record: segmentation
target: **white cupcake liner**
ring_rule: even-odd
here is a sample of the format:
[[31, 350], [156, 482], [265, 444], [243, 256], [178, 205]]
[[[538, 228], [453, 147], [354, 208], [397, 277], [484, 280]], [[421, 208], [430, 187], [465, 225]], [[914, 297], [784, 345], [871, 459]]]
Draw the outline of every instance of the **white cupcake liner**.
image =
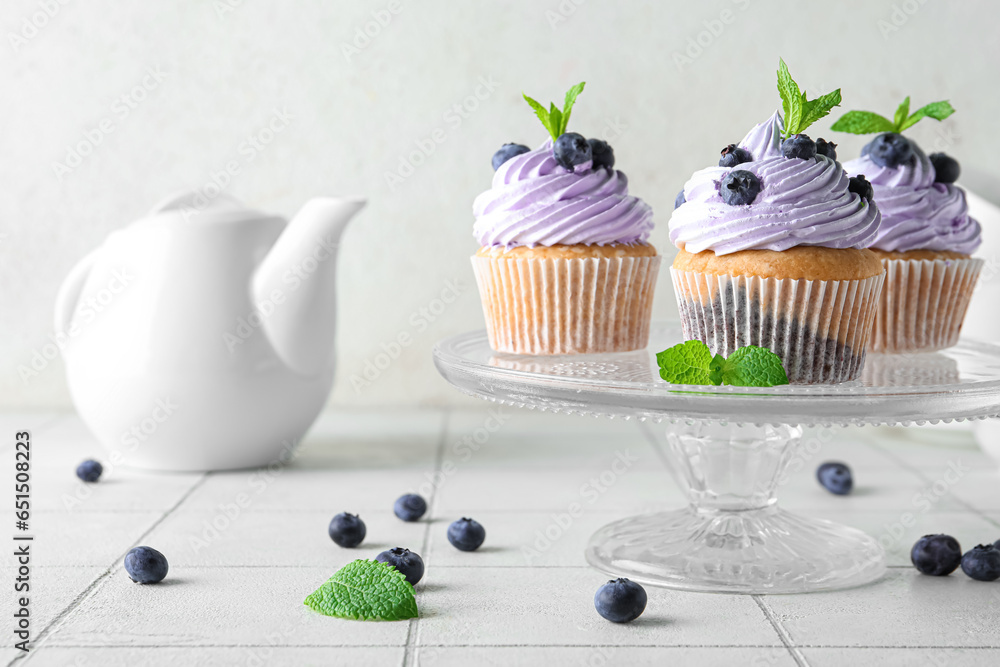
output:
[[727, 356], [740, 346], [753, 345], [769, 348], [780, 357], [790, 381], [794, 383], [836, 383], [857, 379], [863, 366], [884, 274], [861, 280], [828, 281], [724, 275], [683, 271], [671, 268], [671, 272], [685, 338], [702, 340], [714, 352]]
[[882, 263], [886, 270], [886, 282], [876, 315], [871, 345], [873, 352], [886, 353], [927, 352], [943, 349], [955, 345], [960, 335], [963, 321], [984, 261], [976, 258], [928, 260], [883, 259]]
[[653, 295], [661, 257], [577, 258], [497, 258], [474, 256], [472, 262], [482, 300], [490, 344], [496, 351], [520, 354], [548, 355], [628, 351], [644, 348], [648, 342]]

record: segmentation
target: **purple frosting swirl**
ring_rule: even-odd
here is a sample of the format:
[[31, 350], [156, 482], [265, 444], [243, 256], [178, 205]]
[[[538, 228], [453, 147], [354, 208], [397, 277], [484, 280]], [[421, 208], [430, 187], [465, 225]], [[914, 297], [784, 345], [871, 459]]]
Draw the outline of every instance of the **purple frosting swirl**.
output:
[[[784, 250], [797, 246], [820, 246], [834, 248], [867, 248], [875, 237], [880, 221], [879, 209], [848, 190], [849, 178], [839, 163], [824, 156], [811, 159], [783, 158], [780, 150], [782, 119], [776, 111], [772, 118], [754, 127], [739, 144], [753, 156], [753, 161], [740, 164], [733, 168], [711, 167], [695, 172], [684, 186], [685, 202], [675, 210], [669, 223], [671, 241], [692, 253], [710, 249], [720, 255], [751, 249]], [[761, 182], [761, 191], [750, 205], [734, 206], [724, 203], [719, 193], [719, 182], [733, 169], [753, 172]]]
[[935, 171], [927, 156], [911, 139], [914, 155], [910, 162], [895, 168], [880, 167], [867, 156], [847, 162], [844, 166], [851, 175], [863, 174], [873, 185], [875, 199], [882, 214], [882, 223], [872, 246], [881, 250], [902, 252], [920, 249], [972, 254], [981, 245], [981, 225], [968, 215], [968, 207], [964, 191], [952, 184], [935, 183]]
[[589, 161], [569, 170], [559, 165], [553, 156], [552, 141], [547, 141], [540, 148], [507, 160], [495, 173], [491, 189], [479, 195], [474, 201], [473, 212], [476, 218], [474, 234], [482, 246], [528, 246], [564, 244], [606, 245], [620, 243], [646, 242], [653, 228], [652, 210], [645, 202], [628, 194], [627, 177], [621, 171], [602, 168], [594, 169]]

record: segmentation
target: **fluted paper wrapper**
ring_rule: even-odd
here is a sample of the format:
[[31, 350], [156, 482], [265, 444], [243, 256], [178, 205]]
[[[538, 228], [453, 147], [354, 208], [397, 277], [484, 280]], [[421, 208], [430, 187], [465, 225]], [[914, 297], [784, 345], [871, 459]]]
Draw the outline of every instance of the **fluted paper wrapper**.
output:
[[883, 353], [928, 352], [953, 346], [959, 338], [963, 321], [984, 261], [977, 258], [962, 259], [914, 260], [882, 259], [886, 272], [886, 282], [876, 316], [872, 339], [872, 351]]
[[706, 343], [712, 352], [727, 356], [740, 346], [753, 345], [769, 348], [781, 358], [790, 383], [836, 383], [856, 379], [861, 372], [885, 274], [862, 280], [820, 281], [708, 274], [671, 269], [685, 339], [697, 339]]
[[644, 348], [648, 342], [653, 294], [661, 257], [579, 258], [497, 258], [474, 256], [472, 262], [482, 300], [490, 345], [497, 351], [519, 354], [547, 355], [585, 353], [620, 352]]

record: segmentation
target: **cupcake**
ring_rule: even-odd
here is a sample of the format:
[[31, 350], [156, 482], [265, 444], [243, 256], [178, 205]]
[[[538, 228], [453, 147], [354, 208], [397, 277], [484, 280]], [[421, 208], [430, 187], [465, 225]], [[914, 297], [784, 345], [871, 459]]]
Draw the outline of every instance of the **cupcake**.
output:
[[932, 103], [910, 114], [908, 97], [897, 111], [894, 122], [870, 112], [847, 112], [832, 128], [859, 134], [882, 132], [862, 150], [862, 157], [844, 164], [849, 174], [864, 176], [871, 184], [876, 202], [882, 214], [882, 223], [871, 246], [886, 270], [886, 280], [872, 333], [872, 351], [885, 353], [926, 352], [948, 348], [957, 342], [969, 303], [984, 262], [971, 256], [981, 244], [981, 226], [969, 216], [965, 193], [954, 184], [960, 173], [959, 162], [943, 153], [934, 153], [928, 157], [914, 141], [899, 133], [924, 116], [942, 120], [954, 112], [948, 102]]
[[752, 129], [740, 143], [724, 147], [719, 165], [696, 172], [685, 184], [669, 223], [670, 238], [679, 249], [671, 271], [685, 338], [704, 341], [714, 354], [728, 355], [745, 344], [766, 347], [779, 355], [791, 383], [835, 383], [857, 379], [863, 366], [884, 272], [876, 255], [867, 249], [879, 230], [880, 215], [861, 179], [850, 179], [836, 158], [835, 145], [822, 139], [814, 142], [803, 131], [811, 121], [823, 116], [840, 101], [839, 90], [808, 102], [782, 63], [778, 76], [785, 109]]
[[472, 261], [482, 301], [490, 345], [498, 352], [540, 355], [617, 352], [641, 349], [647, 345], [654, 288], [660, 257], [647, 241], [653, 227], [651, 207], [629, 193], [626, 175], [615, 168], [614, 152], [606, 142], [565, 131], [573, 103], [583, 88], [582, 82], [568, 93], [562, 111], [552, 105], [549, 111], [525, 95], [552, 137], [535, 150], [519, 144], [506, 144], [493, 155], [494, 176], [491, 188], [476, 198], [473, 207], [475, 218], [474, 234], [481, 246]]

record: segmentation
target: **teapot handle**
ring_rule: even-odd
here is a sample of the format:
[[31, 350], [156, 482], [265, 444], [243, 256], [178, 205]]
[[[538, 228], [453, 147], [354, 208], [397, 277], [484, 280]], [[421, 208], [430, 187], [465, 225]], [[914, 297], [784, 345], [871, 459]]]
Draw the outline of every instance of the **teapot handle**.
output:
[[56, 334], [68, 333], [76, 307], [83, 289], [85, 281], [97, 256], [97, 248], [81, 259], [71, 270], [61, 285], [56, 297], [54, 322]]

